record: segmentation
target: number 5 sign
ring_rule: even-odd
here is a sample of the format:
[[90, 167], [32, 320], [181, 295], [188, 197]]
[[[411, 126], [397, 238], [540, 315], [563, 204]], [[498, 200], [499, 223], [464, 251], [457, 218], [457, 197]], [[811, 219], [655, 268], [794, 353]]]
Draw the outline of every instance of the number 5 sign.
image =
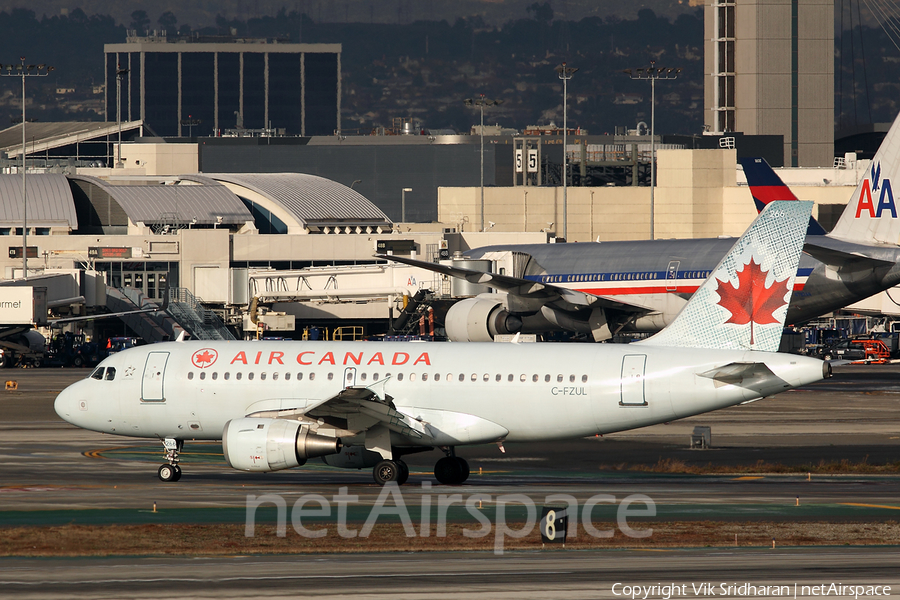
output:
[[543, 507], [540, 525], [541, 539], [542, 543], [565, 543], [567, 531], [567, 516], [565, 508], [557, 507]]

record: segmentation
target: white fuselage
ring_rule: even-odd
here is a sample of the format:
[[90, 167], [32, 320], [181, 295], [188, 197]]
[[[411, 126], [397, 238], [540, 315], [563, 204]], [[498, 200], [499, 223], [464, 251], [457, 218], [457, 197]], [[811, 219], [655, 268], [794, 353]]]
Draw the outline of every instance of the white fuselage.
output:
[[[808, 357], [773, 353], [608, 344], [385, 343], [268, 341], [260, 342], [189, 342], [164, 343], [130, 349], [107, 358], [98, 368], [104, 379], [87, 378], [72, 385], [59, 394], [54, 408], [64, 420], [86, 429], [134, 437], [218, 440], [228, 420], [266, 411], [301, 409], [334, 396], [347, 386], [370, 386], [380, 381], [398, 411], [426, 425], [432, 439], [411, 440], [393, 435], [392, 443], [399, 445], [450, 445], [499, 441], [531, 441], [579, 437], [638, 428], [734, 405], [822, 379], [822, 362]], [[733, 363], [764, 363], [777, 377], [754, 387], [726, 384], [699, 374]]]

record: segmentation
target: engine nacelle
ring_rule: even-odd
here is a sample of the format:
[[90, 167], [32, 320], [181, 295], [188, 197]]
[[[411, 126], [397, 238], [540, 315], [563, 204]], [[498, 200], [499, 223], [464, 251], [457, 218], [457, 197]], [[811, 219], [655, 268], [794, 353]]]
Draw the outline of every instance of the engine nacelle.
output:
[[360, 469], [373, 467], [381, 461], [382, 457], [379, 453], [369, 450], [362, 446], [346, 446], [341, 449], [340, 453], [323, 457], [323, 461], [329, 466], [343, 468], [353, 468]]
[[495, 335], [516, 333], [521, 329], [522, 323], [521, 319], [509, 313], [500, 299], [488, 296], [464, 299], [456, 303], [448, 310], [445, 320], [445, 327], [448, 338], [453, 341], [491, 342]]
[[296, 467], [305, 464], [307, 459], [340, 453], [342, 446], [340, 439], [310, 433], [309, 427], [299, 422], [285, 419], [257, 418], [241, 418], [231, 420], [226, 424], [223, 436], [223, 451], [227, 464], [233, 468], [246, 471], [267, 472]]

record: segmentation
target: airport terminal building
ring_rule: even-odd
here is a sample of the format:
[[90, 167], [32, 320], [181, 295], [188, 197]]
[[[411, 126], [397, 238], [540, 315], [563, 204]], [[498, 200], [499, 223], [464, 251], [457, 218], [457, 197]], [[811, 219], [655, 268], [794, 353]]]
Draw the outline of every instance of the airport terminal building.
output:
[[[289, 136], [331, 135], [340, 130], [341, 82], [341, 44], [292, 44], [253, 39], [236, 42], [207, 42], [190, 39], [167, 41], [166, 37], [129, 37], [125, 44], [105, 44], [106, 86], [106, 121], [117, 122], [117, 101], [121, 102], [121, 121], [141, 121], [157, 136], [211, 136], [228, 129], [273, 130]], [[121, 80], [120, 98], [116, 93], [119, 76]]]

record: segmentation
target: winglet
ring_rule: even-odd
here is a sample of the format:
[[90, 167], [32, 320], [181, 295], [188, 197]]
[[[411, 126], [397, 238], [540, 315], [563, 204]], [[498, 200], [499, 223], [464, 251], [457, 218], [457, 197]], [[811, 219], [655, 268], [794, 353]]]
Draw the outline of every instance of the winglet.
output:
[[[797, 201], [798, 199], [763, 158], [743, 158], [738, 161], [742, 166], [756, 207], [759, 213], [772, 201]], [[825, 235], [827, 231], [811, 216], [808, 223], [807, 235]]]
[[636, 343], [659, 346], [718, 349], [744, 349], [774, 352], [778, 350], [804, 241], [805, 233], [813, 203], [806, 201], [776, 201], [769, 204], [739, 239], [670, 325], [654, 336]]
[[865, 244], [878, 243], [897, 244], [900, 237], [900, 220], [892, 188], [892, 183], [900, 173], [900, 115], [898, 115], [875, 155], [866, 176], [861, 180], [842, 215], [830, 235], [843, 240]]

